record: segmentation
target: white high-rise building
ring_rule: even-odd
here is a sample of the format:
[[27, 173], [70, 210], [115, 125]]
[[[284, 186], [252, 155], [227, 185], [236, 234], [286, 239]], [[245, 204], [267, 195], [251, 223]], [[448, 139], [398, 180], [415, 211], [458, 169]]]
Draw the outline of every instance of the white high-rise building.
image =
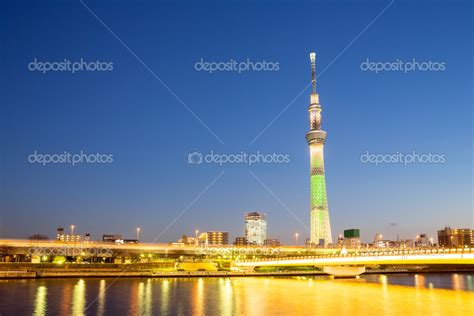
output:
[[245, 235], [248, 243], [255, 245], [263, 245], [265, 240], [267, 237], [266, 231], [267, 227], [266, 218], [265, 214], [257, 212], [253, 212], [249, 213], [246, 213], [245, 218]]

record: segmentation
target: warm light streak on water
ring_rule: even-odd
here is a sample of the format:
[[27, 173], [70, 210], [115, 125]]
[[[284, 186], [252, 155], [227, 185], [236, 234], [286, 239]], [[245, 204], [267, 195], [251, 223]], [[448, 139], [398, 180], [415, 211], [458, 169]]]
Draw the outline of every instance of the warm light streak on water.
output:
[[86, 296], [86, 292], [85, 290], [86, 286], [86, 282], [82, 279], [80, 279], [74, 287], [73, 293], [72, 308], [72, 315], [76, 316], [77, 315], [83, 315], [85, 311]]
[[46, 315], [47, 305], [47, 288], [44, 286], [38, 286], [36, 291], [36, 295], [34, 305], [34, 310], [33, 315], [38, 316], [42, 315]]
[[202, 278], [198, 278], [194, 285], [194, 289], [192, 298], [193, 302], [192, 305], [193, 309], [192, 310], [194, 315], [200, 314], [201, 313], [205, 310], [204, 299], [204, 282]]
[[160, 310], [160, 314], [165, 314], [168, 312], [169, 296], [169, 289], [170, 285], [169, 284], [170, 282], [166, 279], [162, 280], [161, 281], [161, 295], [159, 301]]
[[100, 316], [105, 314], [105, 300], [106, 286], [106, 282], [105, 280], [101, 280], [99, 284], [99, 293], [97, 297], [97, 315]]
[[[474, 315], [474, 299], [473, 284], [473, 274], [447, 274], [433, 275], [376, 275], [364, 276], [358, 279], [330, 279], [322, 277], [276, 278], [259, 277], [239, 278], [204, 278], [168, 279], [127, 278], [113, 279], [57, 279], [0, 281], [0, 315], [21, 315], [25, 314], [44, 315], [112, 315], [127, 314], [140, 315], [163, 314], [223, 315], [248, 314], [256, 315], [265, 314], [277, 314], [300, 315], [304, 314], [335, 315], [441, 315], [449, 314], [464, 315]], [[393, 283], [405, 283], [409, 286], [394, 285]], [[442, 286], [452, 289], [432, 288]]]

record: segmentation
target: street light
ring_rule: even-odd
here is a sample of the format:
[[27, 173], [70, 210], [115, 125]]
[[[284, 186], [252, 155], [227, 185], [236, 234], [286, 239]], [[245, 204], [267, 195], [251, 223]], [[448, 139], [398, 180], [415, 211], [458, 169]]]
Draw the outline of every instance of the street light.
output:
[[298, 245], [298, 239], [299, 233], [295, 233], [295, 245]]
[[139, 237], [141, 229], [142, 228], [138, 227], [136, 229], [137, 239], [136, 237], [138, 243], [139, 240]]

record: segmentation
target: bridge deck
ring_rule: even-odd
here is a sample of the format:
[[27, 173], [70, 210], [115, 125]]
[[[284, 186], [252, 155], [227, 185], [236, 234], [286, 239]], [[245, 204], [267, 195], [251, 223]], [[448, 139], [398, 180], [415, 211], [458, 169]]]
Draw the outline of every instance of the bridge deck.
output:
[[276, 258], [261, 260], [247, 260], [235, 262], [235, 266], [240, 267], [269, 266], [318, 266], [341, 265], [370, 265], [391, 264], [395, 265], [416, 264], [470, 264], [474, 265], [474, 251], [469, 250], [467, 251], [443, 252], [421, 253], [397, 253], [354, 255], [335, 255], [306, 257]]

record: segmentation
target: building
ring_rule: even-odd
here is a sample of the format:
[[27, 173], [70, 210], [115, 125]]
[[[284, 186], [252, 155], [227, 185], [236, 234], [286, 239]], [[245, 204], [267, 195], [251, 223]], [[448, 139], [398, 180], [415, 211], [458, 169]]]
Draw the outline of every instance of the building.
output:
[[382, 234], [376, 234], [374, 239], [373, 246], [373, 247], [378, 248], [391, 248], [396, 246], [397, 244], [396, 242], [389, 240], [384, 240]]
[[344, 246], [348, 248], [356, 248], [360, 247], [361, 243], [360, 236], [360, 230], [358, 229], [346, 229], [348, 230], [344, 230]]
[[419, 234], [418, 236], [417, 234], [414, 244], [417, 247], [427, 247], [431, 246], [431, 243], [429, 239], [426, 234]]
[[400, 239], [394, 242], [394, 247], [397, 248], [414, 248], [416, 245], [416, 239], [415, 241], [411, 239], [406, 239], [402, 238], [400, 241]]
[[310, 104], [308, 108], [310, 125], [310, 130], [306, 135], [306, 139], [308, 143], [310, 154], [310, 243], [313, 245], [319, 245], [323, 246], [328, 244], [332, 244], [332, 239], [330, 221], [327, 200], [323, 150], [326, 138], [326, 132], [321, 129], [322, 121], [322, 115], [321, 117], [322, 108], [319, 102], [319, 96], [316, 91], [316, 55], [313, 51], [310, 55], [312, 74], [312, 91], [310, 99]]
[[281, 244], [279, 240], [274, 238], [272, 239], [265, 239], [264, 241], [264, 245], [269, 246], [280, 246]]
[[378, 233], [375, 235], [374, 241], [374, 245], [379, 242], [382, 242], [383, 240], [383, 235]]
[[65, 234], [64, 229], [63, 227], [58, 227], [57, 229], [57, 233], [56, 240], [64, 242], [77, 242], [81, 241], [81, 236], [76, 234]]
[[208, 245], [228, 245], [229, 238], [229, 234], [228, 232], [220, 231], [208, 231], [210, 232], [206, 232], [207, 244]]
[[360, 230], [358, 229], [346, 229], [348, 230], [344, 230], [344, 237], [345, 239], [352, 238], [359, 238], [360, 240]]
[[80, 242], [81, 240], [81, 236], [79, 235], [64, 234], [66, 235], [62, 235], [61, 239], [59, 239], [60, 241], [67, 242]]
[[376, 248], [390, 248], [397, 247], [397, 243], [395, 241], [387, 240], [382, 240], [378, 241], [374, 241], [373, 247], [374, 246]]
[[344, 238], [342, 234], [339, 234], [338, 237], [337, 246], [341, 247], [344, 246]]
[[445, 227], [444, 229], [438, 231], [438, 242], [439, 246], [444, 247], [470, 247], [474, 246], [474, 241], [473, 237], [474, 231], [466, 228], [462, 229], [453, 229], [449, 227]]
[[245, 232], [246, 238], [248, 243], [254, 245], [263, 245], [267, 235], [266, 231], [267, 229], [266, 217], [265, 214], [257, 212], [252, 212], [250, 213], [246, 213], [245, 218]]
[[207, 241], [207, 233], [204, 232], [199, 235], [195, 234], [197, 235], [194, 237], [186, 235], [182, 235], [182, 237], [175, 243], [172, 244], [191, 245], [197, 245], [195, 246], [201, 245], [205, 245]]
[[106, 243], [110, 243], [123, 242], [123, 240], [122, 235], [118, 234], [103, 234], [102, 239], [103, 242]]
[[246, 237], [236, 237], [234, 243], [235, 246], [243, 246], [248, 245], [248, 242]]
[[123, 239], [123, 243], [126, 244], [138, 244], [139, 240], [138, 242], [138, 239]]
[[56, 239], [59, 240], [64, 240], [64, 234], [65, 236], [64, 229], [63, 227], [58, 227], [57, 230], [57, 234]]

